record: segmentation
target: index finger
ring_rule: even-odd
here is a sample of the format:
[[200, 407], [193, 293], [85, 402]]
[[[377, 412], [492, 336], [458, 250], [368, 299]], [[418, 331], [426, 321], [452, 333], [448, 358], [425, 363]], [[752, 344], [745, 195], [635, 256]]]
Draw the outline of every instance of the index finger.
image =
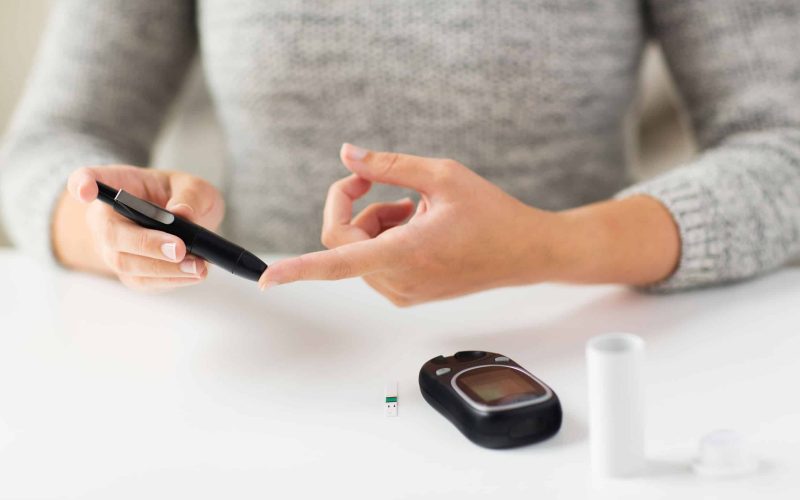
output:
[[89, 202], [94, 200], [98, 194], [98, 188], [96, 183], [97, 177], [91, 169], [83, 167], [71, 173], [68, 179], [67, 186], [68, 192], [75, 198], [84, 202]]
[[[144, 182], [142, 175], [146, 170], [144, 168], [125, 165], [105, 165], [94, 167], [83, 167], [72, 172], [68, 178], [67, 189], [72, 196], [82, 202], [87, 203], [95, 200], [98, 194], [97, 181], [105, 183], [116, 189], [124, 187], [128, 191], [141, 196], [142, 193], [159, 192], [159, 178], [155, 171], [147, 171], [148, 176], [152, 176], [148, 180], [153, 182]], [[132, 186], [132, 183], [140, 186]], [[152, 196], [144, 196], [150, 198]]]
[[392, 262], [397, 262], [398, 253], [395, 246], [384, 239], [377, 238], [353, 243], [328, 250], [315, 252], [283, 260], [273, 264], [265, 271], [259, 281], [259, 285], [262, 290], [273, 285], [290, 283], [296, 281], [319, 280], [338, 280], [362, 276], [386, 269], [390, 266]]
[[352, 217], [352, 212], [353, 202], [363, 196], [371, 188], [371, 182], [354, 174], [339, 180], [332, 184], [328, 192], [328, 196], [323, 215], [323, 227], [340, 225], [349, 223]]
[[323, 214], [322, 237], [327, 246], [337, 246], [343, 243], [351, 243], [365, 238], [362, 231], [350, 226], [354, 201], [363, 196], [372, 187], [370, 182], [355, 175], [351, 175], [332, 184], [329, 190]]
[[224, 203], [215, 187], [207, 181], [189, 174], [175, 173], [169, 176], [170, 196], [166, 204], [166, 209], [184, 217], [196, 223], [214, 230], [220, 223], [224, 214]]

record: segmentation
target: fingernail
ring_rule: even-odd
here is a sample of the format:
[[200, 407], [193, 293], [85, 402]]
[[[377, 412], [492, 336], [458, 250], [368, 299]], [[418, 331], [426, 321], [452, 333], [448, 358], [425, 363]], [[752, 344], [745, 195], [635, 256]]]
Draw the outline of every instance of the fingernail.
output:
[[280, 283], [276, 281], [267, 281], [259, 288], [262, 292], [269, 288], [279, 285]]
[[351, 144], [345, 143], [344, 146], [344, 156], [350, 160], [359, 161], [364, 159], [367, 155], [369, 151]]
[[169, 259], [173, 261], [177, 260], [176, 247], [176, 243], [163, 243], [160, 248], [163, 255]]
[[189, 259], [184, 259], [179, 265], [180, 270], [185, 273], [190, 274], [197, 274], [197, 263], [195, 259], [191, 258]]

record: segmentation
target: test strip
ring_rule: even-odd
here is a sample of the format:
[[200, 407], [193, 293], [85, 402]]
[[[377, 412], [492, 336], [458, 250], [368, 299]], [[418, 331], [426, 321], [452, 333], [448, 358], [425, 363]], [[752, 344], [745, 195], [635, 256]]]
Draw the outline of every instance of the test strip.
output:
[[398, 396], [397, 381], [386, 382], [385, 389], [385, 417], [394, 417], [398, 416]]

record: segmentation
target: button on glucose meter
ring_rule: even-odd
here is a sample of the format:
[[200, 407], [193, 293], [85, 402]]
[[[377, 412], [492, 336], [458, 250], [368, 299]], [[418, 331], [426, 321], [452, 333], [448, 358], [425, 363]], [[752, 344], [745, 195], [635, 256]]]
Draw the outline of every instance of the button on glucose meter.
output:
[[500, 354], [481, 351], [461, 351], [451, 356], [433, 358], [423, 365], [419, 374], [420, 389], [425, 400], [452, 423], [469, 439], [479, 445], [490, 448], [508, 448], [537, 442], [552, 436], [559, 430], [562, 419], [562, 410], [557, 396], [553, 390], [508, 357]]

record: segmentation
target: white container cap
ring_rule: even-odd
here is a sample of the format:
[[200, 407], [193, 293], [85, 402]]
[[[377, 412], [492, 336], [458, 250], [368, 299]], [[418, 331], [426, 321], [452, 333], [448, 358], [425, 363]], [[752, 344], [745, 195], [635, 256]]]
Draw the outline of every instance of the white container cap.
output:
[[699, 454], [693, 465], [694, 472], [701, 476], [717, 478], [739, 476], [755, 472], [758, 467], [758, 461], [749, 453], [743, 436], [734, 430], [715, 430], [702, 437], [699, 443]]

